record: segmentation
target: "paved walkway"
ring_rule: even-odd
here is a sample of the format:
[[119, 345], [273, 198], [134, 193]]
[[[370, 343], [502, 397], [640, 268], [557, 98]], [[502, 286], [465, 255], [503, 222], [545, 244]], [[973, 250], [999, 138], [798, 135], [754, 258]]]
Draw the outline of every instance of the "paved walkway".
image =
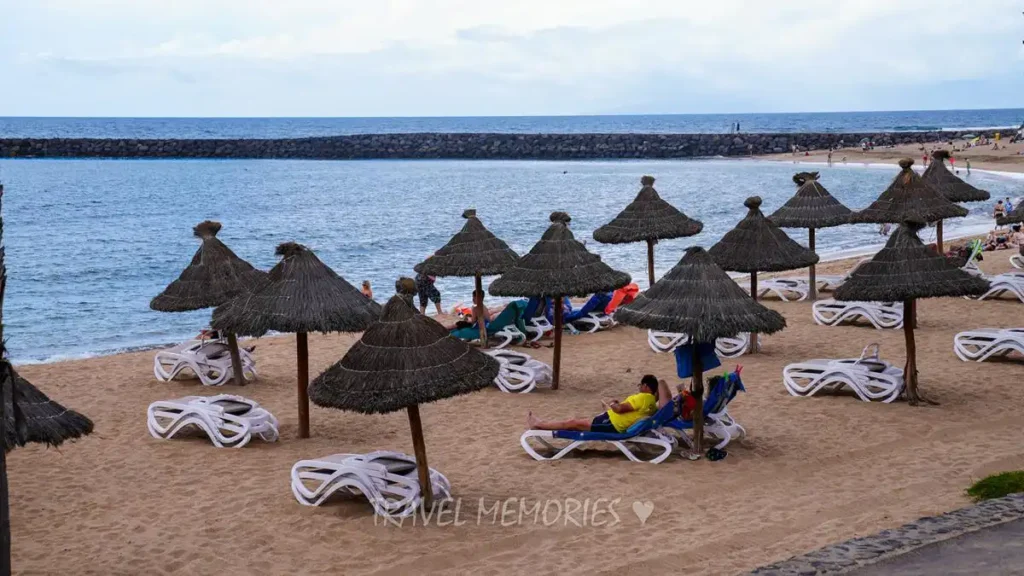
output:
[[943, 542], [922, 547], [897, 557], [848, 573], [857, 576], [877, 576], [972, 575], [1016, 575], [1024, 576], [1024, 520], [1018, 520], [965, 534]]

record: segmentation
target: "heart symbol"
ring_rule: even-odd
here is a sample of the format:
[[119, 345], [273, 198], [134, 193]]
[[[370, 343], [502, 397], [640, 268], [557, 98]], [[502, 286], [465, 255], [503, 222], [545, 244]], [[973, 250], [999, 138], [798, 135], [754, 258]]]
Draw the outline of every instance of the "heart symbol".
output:
[[632, 505], [632, 509], [640, 521], [642, 526], [644, 525], [649, 516], [653, 513], [654, 507], [653, 502], [649, 501], [639, 502], [641, 501], [635, 501]]

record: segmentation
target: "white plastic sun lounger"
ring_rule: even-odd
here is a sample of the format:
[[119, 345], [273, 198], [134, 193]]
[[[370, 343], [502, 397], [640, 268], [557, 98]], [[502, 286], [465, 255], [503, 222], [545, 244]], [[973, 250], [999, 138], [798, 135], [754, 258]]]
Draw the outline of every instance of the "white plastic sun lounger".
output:
[[600, 330], [609, 329], [617, 324], [611, 316], [602, 312], [591, 312], [585, 317], [577, 319], [573, 323], [581, 330], [588, 333], [594, 333]]
[[[421, 506], [422, 496], [414, 457], [398, 452], [379, 451], [366, 454], [338, 454], [296, 462], [291, 471], [291, 489], [298, 503], [309, 506], [320, 506], [336, 493], [352, 496], [364, 496], [373, 507], [376, 514], [388, 517], [406, 517], [415, 513]], [[430, 467], [429, 471], [433, 495], [436, 500], [450, 499], [450, 483], [444, 475]]]
[[816, 301], [812, 307], [813, 318], [818, 325], [835, 326], [846, 323], [853, 323], [860, 319], [867, 320], [877, 329], [892, 329], [901, 328], [903, 323], [903, 306], [901, 302], [890, 303], [855, 301], [839, 301], [832, 299]]
[[863, 351], [859, 358], [841, 359], [815, 359], [787, 365], [783, 371], [783, 382], [791, 395], [807, 397], [812, 396], [821, 391], [835, 392], [844, 387], [851, 388], [860, 399], [867, 402], [879, 400], [886, 403], [896, 400], [902, 392], [904, 385], [903, 370], [893, 366], [879, 357], [879, 344], [869, 344]]
[[[816, 274], [815, 280], [819, 290], [833, 291], [846, 282], [857, 269], [872, 259], [870, 258], [864, 258], [855, 263], [844, 275]], [[782, 278], [788, 280], [797, 280], [809, 283], [809, 276], [787, 276]]]
[[[154, 374], [158, 381], [165, 382], [191, 374], [198, 378], [205, 386], [220, 386], [234, 379], [229, 347], [224, 340], [192, 340], [171, 348], [158, 351], [154, 358]], [[245, 380], [251, 380], [257, 377], [254, 358], [249, 351], [240, 347], [239, 349]]]
[[994, 356], [1003, 357], [1015, 352], [1024, 357], [1024, 328], [996, 329], [983, 328], [959, 333], [954, 337], [954, 352], [961, 360], [982, 362]]
[[[672, 352], [676, 347], [689, 343], [689, 337], [685, 334], [648, 330], [648, 344], [657, 353], [663, 353]], [[749, 346], [750, 333], [740, 333], [736, 336], [716, 339], [716, 352], [718, 356], [726, 358], [735, 358], [744, 354]]]
[[993, 276], [983, 276], [990, 284], [990, 289], [984, 294], [978, 297], [979, 301], [991, 298], [995, 299], [1000, 297], [1004, 294], [1008, 294], [1014, 296], [1024, 304], [1024, 273], [1016, 273], [1012, 272]]
[[1020, 269], [1024, 269], [1024, 253], [1020, 253], [1011, 255], [1009, 260], [1011, 265], [1015, 268]]
[[498, 360], [501, 364], [498, 375], [495, 379], [496, 386], [504, 392], [513, 393], [528, 393], [535, 389], [537, 385], [551, 384], [552, 378], [552, 369], [549, 365], [523, 353], [510, 350], [491, 350], [485, 352]]
[[554, 328], [553, 324], [543, 316], [537, 316], [526, 321], [526, 332], [530, 342], [535, 342], [539, 340], [547, 334], [553, 332]]
[[660, 463], [671, 455], [676, 440], [659, 431], [673, 416], [674, 407], [672, 403], [668, 403], [651, 416], [640, 421], [629, 431], [621, 433], [586, 432], [566, 430], [551, 431], [547, 430], [528, 430], [523, 433], [520, 440], [521, 445], [532, 458], [539, 461], [551, 461], [558, 460], [587, 443], [607, 444], [615, 447], [633, 462]]
[[244, 447], [254, 435], [269, 443], [278, 439], [278, 423], [274, 416], [254, 401], [240, 396], [228, 395], [206, 396], [189, 396], [173, 400], [159, 401], [150, 404], [147, 411], [147, 425], [152, 436], [159, 439], [169, 439], [187, 426], [194, 426], [205, 432], [216, 447]]
[[[758, 280], [757, 291], [758, 298], [762, 298], [770, 293], [782, 301], [801, 301], [806, 299], [809, 295], [809, 283], [805, 280], [794, 278], [771, 278], [771, 279]], [[748, 283], [742, 287], [749, 293], [750, 287]]]

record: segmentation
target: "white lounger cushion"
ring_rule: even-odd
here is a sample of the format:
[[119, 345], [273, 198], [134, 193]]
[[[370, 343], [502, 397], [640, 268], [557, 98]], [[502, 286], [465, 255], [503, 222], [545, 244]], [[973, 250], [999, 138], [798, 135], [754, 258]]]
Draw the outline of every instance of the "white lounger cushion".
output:
[[901, 328], [903, 323], [903, 306], [902, 302], [890, 303], [854, 301], [839, 301], [832, 299], [816, 301], [812, 307], [813, 318], [818, 325], [834, 326], [863, 319], [869, 321], [876, 329], [886, 329]]
[[533, 390], [538, 385], [551, 384], [553, 374], [552, 369], [549, 365], [533, 358], [525, 353], [509, 350], [492, 350], [484, 352], [500, 361], [500, 367], [498, 375], [495, 379], [495, 383], [502, 392], [517, 393], [527, 393]]
[[1006, 356], [1014, 352], [1024, 356], [1024, 328], [994, 329], [983, 329], [959, 332], [954, 338], [954, 352], [962, 361], [974, 361], [981, 362], [993, 356]]
[[[415, 458], [403, 453], [387, 451], [379, 451], [366, 454], [338, 454], [296, 462], [291, 471], [291, 489], [298, 502], [308, 506], [319, 506], [337, 492], [348, 495], [360, 495], [365, 496], [378, 515], [392, 517], [408, 517], [421, 507], [422, 499]], [[450, 483], [445, 476], [430, 467], [429, 472], [434, 499], [450, 499]]]
[[[689, 337], [685, 334], [648, 330], [648, 344], [657, 353], [664, 353], [673, 351], [676, 347], [688, 343]], [[716, 342], [716, 352], [718, 356], [726, 358], [735, 358], [744, 354], [749, 346], [750, 333], [740, 333], [735, 337], [719, 338]]]
[[834, 392], [844, 387], [851, 388], [862, 401], [880, 401], [888, 403], [898, 398], [904, 387], [903, 370], [892, 366], [889, 362], [880, 359], [878, 345], [873, 344], [866, 347], [859, 358], [843, 359], [815, 359], [787, 365], [783, 371], [784, 384], [791, 395], [798, 396], [811, 396], [823, 390]]
[[278, 437], [278, 423], [275, 417], [254, 401], [240, 396], [228, 395], [205, 396], [189, 396], [173, 400], [152, 402], [147, 411], [147, 425], [152, 436], [159, 439], [169, 439], [187, 426], [194, 426], [205, 432], [216, 447], [243, 447], [255, 435], [268, 442], [275, 442]]
[[[157, 351], [154, 358], [154, 374], [158, 381], [166, 382], [190, 373], [199, 378], [202, 384], [208, 386], [221, 386], [234, 378], [228, 344], [222, 340], [211, 340], [207, 341], [191, 340], [172, 348]], [[239, 348], [245, 378], [249, 380], [256, 379], [255, 360], [247, 350]]]

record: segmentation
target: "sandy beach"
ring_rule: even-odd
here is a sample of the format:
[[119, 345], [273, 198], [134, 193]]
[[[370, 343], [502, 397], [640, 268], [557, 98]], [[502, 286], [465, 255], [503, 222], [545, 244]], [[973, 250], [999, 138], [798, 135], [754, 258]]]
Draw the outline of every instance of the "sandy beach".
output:
[[[542, 416], [590, 416], [600, 411], [600, 398], [627, 394], [642, 374], [652, 372], [676, 384], [672, 357], [651, 352], [641, 331], [623, 326], [597, 334], [565, 337], [562, 390], [512, 396], [493, 389], [422, 407], [429, 464], [447, 475], [461, 504], [458, 527], [451, 515], [428, 526], [387, 526], [375, 521], [365, 501], [343, 501], [318, 508], [301, 507], [289, 491], [289, 470], [296, 460], [336, 453], [390, 449], [412, 453], [406, 415], [366, 416], [312, 408], [312, 439], [298, 441], [293, 336], [256, 340], [260, 379], [251, 386], [204, 389], [195, 381], [160, 383], [152, 378], [152, 351], [25, 367], [22, 372], [40, 388], [96, 421], [94, 435], [55, 451], [34, 446], [14, 451], [9, 458], [14, 567], [20, 574], [213, 574], [227, 570], [254, 574], [557, 573], [617, 574], [646, 570], [729, 575], [827, 544], [965, 505], [964, 487], [985, 474], [1024, 467], [1024, 425], [1021, 420], [1020, 362], [963, 363], [951, 352], [953, 334], [968, 328], [1019, 326], [1024, 318], [1020, 302], [940, 299], [920, 302], [917, 334], [922, 390], [942, 404], [933, 408], [863, 403], [851, 397], [793, 398], [783, 388], [780, 372], [786, 363], [817, 357], [856, 357], [867, 343], [880, 342], [883, 356], [900, 366], [904, 358], [904, 333], [861, 327], [828, 328], [813, 324], [809, 303], [768, 303], [787, 317], [788, 329], [764, 340], [764, 353], [740, 358], [747, 390], [729, 408], [750, 436], [729, 446], [729, 456], [721, 462], [687, 461], [675, 456], [660, 465], [631, 463], [617, 452], [595, 450], [554, 463], [535, 462], [518, 445], [528, 409]], [[146, 432], [145, 408], [153, 400], [219, 392], [239, 393], [257, 400], [280, 418], [282, 438], [276, 445], [255, 442], [240, 450], [215, 448], [203, 437], [157, 441]], [[550, 526], [526, 513], [521, 524], [515, 511], [523, 499], [528, 507], [554, 501], [565, 510], [572, 500], [616, 512], [596, 518], [578, 511], [570, 521], [549, 513]], [[348, 334], [310, 337], [311, 371], [314, 375], [339, 358], [356, 337]], [[981, 268], [991, 273], [1008, 270], [1007, 253], [987, 254]], [[654, 509], [643, 526], [633, 511], [633, 502], [650, 503]], [[489, 508], [513, 498], [506, 525]], [[843, 271], [850, 261], [823, 264], [821, 271]], [[529, 351], [550, 363], [551, 349]]]

